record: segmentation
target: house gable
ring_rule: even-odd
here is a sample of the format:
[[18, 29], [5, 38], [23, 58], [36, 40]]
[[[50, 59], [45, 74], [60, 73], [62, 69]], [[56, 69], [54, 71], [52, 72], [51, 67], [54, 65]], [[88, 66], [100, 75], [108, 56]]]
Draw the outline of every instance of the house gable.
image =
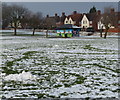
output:
[[73, 26], [74, 22], [71, 17], [67, 18], [69, 17], [66, 17], [64, 23], [65, 24], [72, 24]]
[[86, 28], [90, 27], [89, 21], [86, 15], [84, 15], [81, 21], [81, 27], [84, 28], [82, 27]]
[[72, 24], [73, 26], [74, 22], [70, 16], [69, 20], [69, 24]]
[[64, 24], [69, 24], [69, 21], [67, 17], [66, 17], [64, 21]]

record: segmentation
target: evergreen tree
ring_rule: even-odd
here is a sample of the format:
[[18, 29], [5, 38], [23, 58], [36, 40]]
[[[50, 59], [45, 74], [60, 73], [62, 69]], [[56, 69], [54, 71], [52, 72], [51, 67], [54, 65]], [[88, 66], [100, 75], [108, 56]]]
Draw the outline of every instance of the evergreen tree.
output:
[[95, 6], [94, 6], [90, 9], [89, 13], [95, 13], [97, 11]]

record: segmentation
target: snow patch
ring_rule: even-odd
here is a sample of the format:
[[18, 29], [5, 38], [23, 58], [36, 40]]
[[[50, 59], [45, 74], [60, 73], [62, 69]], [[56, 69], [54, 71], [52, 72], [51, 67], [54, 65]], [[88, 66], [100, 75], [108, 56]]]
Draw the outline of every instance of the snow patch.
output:
[[11, 74], [5, 77], [4, 80], [9, 81], [13, 81], [11, 80], [17, 81], [21, 81], [32, 80], [36, 80], [37, 77], [34, 75], [33, 75], [29, 72], [27, 72], [23, 71], [22, 73], [18, 74]]

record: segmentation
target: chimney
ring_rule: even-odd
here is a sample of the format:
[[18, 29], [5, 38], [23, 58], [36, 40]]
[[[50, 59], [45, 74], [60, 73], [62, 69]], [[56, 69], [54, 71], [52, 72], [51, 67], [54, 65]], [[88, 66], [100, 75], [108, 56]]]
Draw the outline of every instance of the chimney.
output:
[[83, 13], [83, 15], [86, 15], [86, 13]]
[[77, 14], [77, 11], [74, 11], [73, 14]]
[[115, 11], [113, 7], [110, 11], [112, 12], [110, 13], [114, 13]]
[[65, 12], [62, 12], [62, 16], [65, 16]]
[[55, 16], [57, 16], [57, 13], [55, 13]]
[[45, 17], [49, 18], [49, 15], [48, 15]]
[[99, 9], [97, 13], [99, 15], [101, 15], [101, 11]]

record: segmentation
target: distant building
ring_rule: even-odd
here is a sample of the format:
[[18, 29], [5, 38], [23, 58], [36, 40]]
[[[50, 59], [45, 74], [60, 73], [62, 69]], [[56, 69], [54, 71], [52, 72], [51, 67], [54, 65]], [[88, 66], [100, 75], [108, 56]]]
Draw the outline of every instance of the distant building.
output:
[[[67, 16], [66, 17], [65, 12], [62, 12], [62, 15], [60, 16], [59, 17], [56, 12], [55, 15], [50, 17], [49, 16], [49, 15], [46, 16], [46, 20], [51, 20], [53, 24], [53, 27], [58, 27], [65, 24], [65, 25], [68, 24], [69, 24], [80, 27], [81, 29], [86, 30], [88, 28], [92, 28], [96, 31], [98, 31], [102, 28], [105, 29], [105, 28], [102, 22], [101, 21], [103, 13], [102, 15], [100, 10], [96, 11], [98, 12], [92, 13], [82, 13], [84, 14], [80, 13], [77, 13], [77, 11], [75, 11], [71, 14]], [[120, 12], [115, 12], [114, 9], [113, 10], [112, 8], [110, 13], [116, 16], [117, 21], [117, 25], [113, 26], [111, 26], [112, 30], [114, 28], [120, 28]]]
[[52, 20], [53, 21], [53, 25], [54, 27], [58, 27], [64, 24], [64, 21], [66, 17], [65, 12], [64, 13], [63, 11], [61, 16], [56, 15], [58, 14], [56, 12], [54, 16], [51, 16], [47, 15], [45, 19], [46, 20]]
[[63, 24], [65, 25], [61, 25], [61, 26], [56, 28], [57, 36], [64, 37], [72, 37], [77, 36], [78, 38], [79, 35], [80, 27], [75, 26], [71, 24]]
[[79, 13], [76, 12], [78, 11], [74, 11], [73, 14], [67, 16], [64, 21], [64, 24], [70, 24], [78, 26], [81, 26], [81, 23], [80, 23], [82, 19], [83, 15]]
[[[10, 22], [12, 23], [9, 23], [8, 28], [14, 28], [15, 27], [15, 23], [14, 22]], [[17, 28], [22, 28], [22, 26], [20, 22], [21, 21], [17, 21], [16, 25], [17, 23]]]
[[74, 11], [73, 14], [67, 16], [64, 21], [64, 24], [70, 24], [75, 25], [84, 29], [88, 28], [89, 27], [93, 27], [96, 31], [97, 29], [97, 19], [99, 15], [97, 15], [101, 13], [100, 12], [99, 10], [97, 13], [88, 14], [90, 13], [85, 14], [87, 13], [80, 14], [82, 13], [77, 13], [77, 11]]
[[65, 12], [62, 12], [62, 17], [61, 15], [60, 20], [57, 24], [57, 26], [60, 26], [64, 24], [64, 21], [66, 17]]
[[[110, 13], [113, 17], [114, 16], [115, 19], [112, 20], [114, 20], [113, 24], [108, 24], [110, 25], [110, 29], [107, 31], [112, 32], [120, 32], [120, 12], [115, 12], [114, 8], [113, 7], [110, 11]], [[101, 21], [103, 17], [102, 18], [102, 13], [98, 21], [98, 25], [96, 26], [98, 26], [98, 30], [102, 29], [101, 28], [105, 29], [105, 27], [103, 23]]]

